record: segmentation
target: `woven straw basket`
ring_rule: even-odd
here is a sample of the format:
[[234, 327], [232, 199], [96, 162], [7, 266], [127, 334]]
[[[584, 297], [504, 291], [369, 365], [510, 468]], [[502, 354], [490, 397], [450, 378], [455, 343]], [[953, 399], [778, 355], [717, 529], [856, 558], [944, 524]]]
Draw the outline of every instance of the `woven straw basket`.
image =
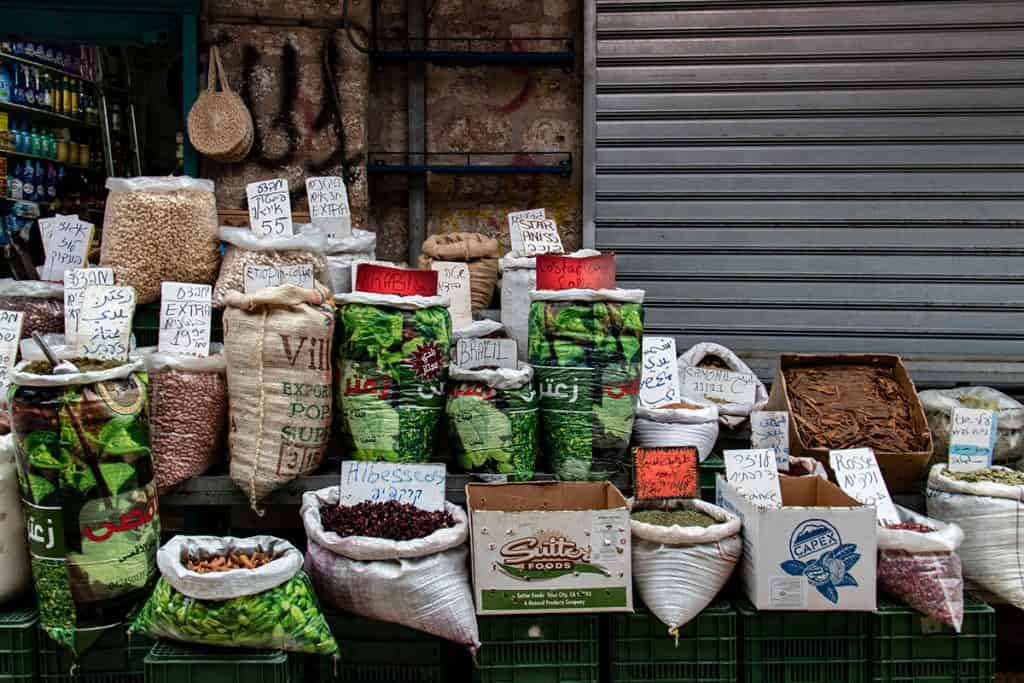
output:
[[449, 234], [433, 235], [424, 241], [419, 262], [420, 269], [429, 269], [433, 261], [447, 261], [464, 262], [468, 264], [470, 276], [472, 311], [477, 312], [485, 308], [491, 301], [498, 277], [498, 263], [499, 247], [496, 239], [479, 233], [454, 232]]
[[254, 136], [253, 119], [242, 98], [232, 90], [224, 72], [218, 50], [215, 46], [210, 49], [207, 89], [201, 92], [189, 113], [187, 122], [189, 138], [193, 146], [202, 154], [217, 161], [233, 163], [240, 161], [247, 155], [253, 143]]

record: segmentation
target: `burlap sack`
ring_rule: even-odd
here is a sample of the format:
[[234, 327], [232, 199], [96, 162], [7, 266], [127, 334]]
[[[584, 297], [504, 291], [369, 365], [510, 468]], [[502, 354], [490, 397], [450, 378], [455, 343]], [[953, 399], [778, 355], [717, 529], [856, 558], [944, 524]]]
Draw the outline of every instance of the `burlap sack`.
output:
[[497, 281], [499, 248], [497, 240], [484, 234], [455, 232], [453, 233], [430, 236], [423, 244], [419, 264], [420, 269], [429, 269], [434, 261], [447, 261], [464, 262], [468, 264], [470, 275], [472, 311], [477, 312], [485, 308], [490, 304]]
[[250, 295], [230, 291], [225, 297], [224, 338], [230, 411], [229, 449], [231, 458], [230, 473], [233, 481], [248, 494], [253, 509], [260, 513], [257, 503], [271, 492], [297, 477], [315, 471], [324, 457], [330, 432], [332, 375], [331, 348], [334, 325], [333, 308], [325, 289], [310, 290], [291, 285], [265, 289]]

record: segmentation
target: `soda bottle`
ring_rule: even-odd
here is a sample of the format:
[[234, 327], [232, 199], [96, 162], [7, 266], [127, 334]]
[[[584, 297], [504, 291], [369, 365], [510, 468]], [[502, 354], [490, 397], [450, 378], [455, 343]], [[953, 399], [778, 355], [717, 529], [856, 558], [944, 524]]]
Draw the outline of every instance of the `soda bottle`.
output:
[[34, 170], [31, 161], [26, 161], [23, 168], [22, 177], [22, 198], [28, 200], [34, 200], [35, 193]]

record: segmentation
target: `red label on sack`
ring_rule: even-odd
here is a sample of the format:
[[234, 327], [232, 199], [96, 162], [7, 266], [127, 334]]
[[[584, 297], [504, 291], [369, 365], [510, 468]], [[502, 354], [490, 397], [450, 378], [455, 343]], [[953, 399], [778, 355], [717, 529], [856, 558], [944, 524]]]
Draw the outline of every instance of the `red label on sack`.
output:
[[606, 253], [598, 256], [578, 258], [552, 254], [537, 255], [537, 290], [594, 289], [614, 289], [616, 281], [615, 258], [614, 253]]
[[403, 269], [367, 264], [358, 264], [355, 286], [355, 291], [404, 296], [435, 296], [437, 291], [438, 272], [432, 271]]
[[633, 448], [635, 497], [639, 500], [652, 500], [672, 498], [696, 498], [698, 494], [698, 452], [694, 446], [664, 448]]

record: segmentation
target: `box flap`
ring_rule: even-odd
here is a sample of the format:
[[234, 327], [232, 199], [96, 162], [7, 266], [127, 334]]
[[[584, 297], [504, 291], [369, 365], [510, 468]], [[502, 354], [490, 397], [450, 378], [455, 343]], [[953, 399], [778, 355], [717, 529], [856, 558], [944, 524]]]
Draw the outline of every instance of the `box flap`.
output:
[[780, 484], [784, 507], [864, 507], [861, 503], [844, 492], [837, 486], [831, 482], [814, 475], [808, 475], [797, 477], [780, 477]]
[[552, 481], [497, 484], [474, 483], [465, 486], [468, 510], [490, 510], [511, 512], [544, 510], [549, 511], [561, 510], [575, 511], [626, 508], [627, 501], [620, 491], [609, 482], [556, 482]]

